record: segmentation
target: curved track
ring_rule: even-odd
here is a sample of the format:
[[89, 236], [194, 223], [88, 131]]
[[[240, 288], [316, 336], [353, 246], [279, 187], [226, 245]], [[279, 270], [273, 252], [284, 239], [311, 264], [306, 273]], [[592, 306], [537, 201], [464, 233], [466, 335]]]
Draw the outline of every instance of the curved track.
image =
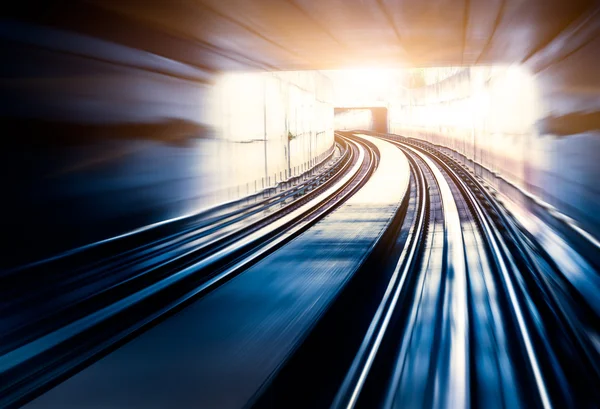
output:
[[[552, 261], [528, 250], [523, 238], [494, 200], [473, 176], [446, 156], [425, 144], [403, 138], [384, 138], [400, 147], [410, 159], [420, 205], [412, 227], [413, 237], [421, 237], [419, 243], [409, 240], [362, 344], [332, 404], [332, 408], [376, 407], [389, 408], [564, 408], [597, 407], [600, 397], [594, 385], [600, 385], [598, 366], [600, 357], [593, 345], [598, 328], [590, 327], [590, 320], [577, 316], [576, 310], [586, 307], [584, 301], [565, 297], [548, 285], [554, 280], [562, 280], [559, 271], [540, 271], [539, 265]], [[397, 299], [403, 299], [406, 304], [398, 307]]]
[[[293, 362], [288, 365], [256, 404], [256, 408], [294, 407], [367, 408], [596, 408], [600, 399], [600, 355], [597, 346], [598, 318], [582, 296], [577, 294], [546, 252], [521, 230], [481, 183], [463, 167], [427, 144], [407, 138], [377, 135], [403, 151], [411, 164], [412, 182], [412, 204], [397, 216], [404, 223], [400, 254], [389, 251], [382, 256], [395, 259], [391, 265], [370, 264], [362, 274], [384, 290], [367, 292], [368, 285], [338, 302], [337, 312], [324, 320], [327, 324], [313, 335], [313, 346], [299, 353], [304, 363]], [[336, 364], [347, 369], [329, 368], [325, 357], [334, 351], [319, 346], [332, 338], [332, 345], [350, 344], [358, 336], [362, 340], [336, 359]], [[349, 313], [357, 314], [354, 325], [339, 326]], [[322, 372], [317, 376], [318, 386], [310, 381], [310, 370]], [[332, 391], [315, 394], [311, 390], [316, 387]], [[365, 325], [359, 324], [363, 315], [371, 317]], [[296, 396], [291, 401], [286, 395]]]
[[[7, 380], [0, 389], [0, 406], [11, 406], [30, 399], [78, 369], [120, 345], [128, 339], [230, 279], [298, 235], [345, 201], [367, 181], [377, 165], [377, 152], [367, 145], [342, 137], [343, 156], [327, 171], [261, 202], [192, 222], [188, 228], [161, 226], [150, 234], [151, 242], [136, 235], [122, 237], [22, 269], [16, 269], [4, 273], [4, 278], [12, 283], [1, 306], [6, 317], [2, 322], [6, 337], [0, 358], [0, 372]], [[51, 287], [36, 286], [37, 292], [27, 291], [31, 281], [55, 271]]]
[[[6, 294], [0, 308], [6, 313], [2, 323], [7, 330], [0, 363], [3, 378], [1, 406], [15, 406], [31, 398], [217, 287], [270, 255], [280, 254], [279, 262], [287, 266], [283, 245], [300, 236], [365, 186], [380, 164], [378, 146], [397, 159], [407, 158], [410, 168], [409, 192], [388, 212], [395, 217], [380, 223], [386, 231], [372, 236], [374, 241], [338, 292], [317, 296], [333, 300], [313, 323], [302, 323], [311, 330], [284, 357], [246, 405], [256, 408], [472, 408], [597, 408], [600, 401], [600, 320], [589, 300], [545, 250], [513, 218], [477, 178], [451, 158], [425, 142], [391, 135], [376, 135], [394, 147], [346, 132], [337, 136], [344, 155], [319, 175], [254, 203], [220, 208], [198, 219], [152, 229], [48, 261], [59, 279], [49, 288], [27, 293], [27, 281], [42, 277], [46, 264], [4, 273], [23, 293]], [[369, 218], [369, 207], [356, 208], [344, 225]], [[314, 228], [301, 245], [309, 249], [326, 236]], [[248, 344], [262, 356], [270, 353], [255, 342], [262, 336], [250, 332]], [[321, 260], [322, 255], [300, 253], [332, 267], [341, 259]], [[270, 327], [276, 319], [267, 317], [245, 317]], [[339, 256], [352, 244], [341, 240]], [[262, 282], [247, 276], [245, 286]], [[335, 230], [338, 220], [334, 218], [327, 228]], [[222, 356], [238, 356], [225, 348]], [[263, 273], [278, 266], [262, 266]], [[361, 241], [360, 233], [350, 240]]]

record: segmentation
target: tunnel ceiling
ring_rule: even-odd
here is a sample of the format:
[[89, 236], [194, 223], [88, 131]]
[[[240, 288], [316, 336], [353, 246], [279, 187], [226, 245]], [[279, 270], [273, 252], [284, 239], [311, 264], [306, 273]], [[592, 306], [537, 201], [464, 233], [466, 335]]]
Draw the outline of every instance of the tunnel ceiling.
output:
[[[59, 7], [46, 5], [44, 10], [37, 10], [38, 18], [47, 22], [136, 47], [217, 71], [256, 68], [275, 70], [330, 69], [381, 64], [397, 66], [435, 66], [527, 62], [551, 45], [564, 42], [576, 35], [580, 37], [576, 42], [588, 41], [597, 33], [598, 27], [586, 25], [597, 5], [591, 1], [535, 0], [531, 1], [509, 0], [472, 1], [468, 0], [246, 0], [115, 1], [98, 0], [90, 2], [61, 2]], [[24, 7], [21, 14], [30, 12]]]

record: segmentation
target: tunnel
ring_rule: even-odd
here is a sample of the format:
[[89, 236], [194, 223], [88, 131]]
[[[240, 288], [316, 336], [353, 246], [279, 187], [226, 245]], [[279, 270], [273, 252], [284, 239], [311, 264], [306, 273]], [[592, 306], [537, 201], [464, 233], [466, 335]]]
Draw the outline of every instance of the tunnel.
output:
[[[381, 133], [388, 133], [388, 111], [386, 107], [354, 107], [352, 108], [334, 108], [334, 119], [339, 119], [340, 125], [335, 128], [341, 130], [348, 129], [362, 129], [369, 130]], [[365, 119], [359, 118], [351, 119], [353, 116], [358, 117], [361, 112], [366, 114]]]
[[[264, 91], [255, 84], [256, 98], [268, 99], [276, 81], [313, 96], [315, 103], [325, 106], [333, 102], [325, 71], [322, 78], [308, 78], [308, 70], [326, 70], [378, 64], [399, 67], [463, 66], [499, 64], [515, 64], [533, 75], [539, 96], [536, 129], [536, 162], [529, 161], [520, 185], [575, 220], [597, 236], [600, 223], [592, 210], [598, 201], [593, 153], [597, 147], [596, 60], [596, 12], [592, 2], [537, 2], [527, 5], [504, 1], [485, 5], [444, 2], [439, 8], [409, 2], [402, 6], [377, 2], [354, 5], [295, 3], [243, 5], [236, 3], [201, 2], [194, 5], [145, 5], [70, 1], [33, 5], [12, 5], [3, 27], [4, 73], [12, 84], [3, 88], [3, 121], [11, 152], [4, 161], [5, 173], [18, 175], [8, 179], [7, 195], [16, 198], [3, 204], [7, 213], [30, 218], [49, 253], [119, 234], [167, 218], [178, 217], [233, 196], [233, 191], [267, 180], [316, 161], [324, 148], [309, 152], [292, 167], [285, 166], [288, 147], [273, 148], [273, 173], [262, 164], [249, 166], [257, 171], [256, 177], [238, 177], [226, 158], [245, 153], [238, 145], [253, 150], [266, 135], [231, 136], [203, 106], [230, 116], [215, 101], [215, 81], [219, 72], [265, 71], [282, 72], [280, 79], [269, 79]], [[57, 223], [72, 232], [67, 244], [47, 245]], [[16, 243], [36, 239], [8, 221], [7, 226]], [[303, 128], [305, 114], [295, 110], [279, 122]], [[159, 166], [173, 171], [152, 175], [144, 163], [165, 160]], [[310, 131], [332, 141], [332, 129], [321, 126]], [[129, 195], [136, 188], [149, 198], [139, 204]], [[30, 197], [20, 190], [26, 185], [41, 187]], [[81, 178], [90, 181], [89, 187], [80, 191], [75, 186]], [[56, 160], [48, 160], [45, 146], [57, 150]], [[353, 38], [355, 23], [365, 35]], [[528, 27], [523, 39], [515, 27]], [[181, 192], [193, 185], [195, 194]]]
[[[0, 270], [7, 337], [0, 351], [0, 372], [10, 381], [0, 388], [0, 407], [204, 407], [209, 408], [348, 407], [515, 407], [597, 407], [600, 397], [592, 385], [600, 378], [599, 318], [600, 214], [600, 75], [600, 8], [595, 1], [330, 0], [32, 1], [11, 2], [0, 24], [2, 161], [4, 250]], [[437, 228], [452, 233], [451, 215], [463, 222], [456, 236], [466, 246], [479, 244], [485, 256], [448, 264], [438, 285], [415, 273], [399, 276], [410, 265], [381, 261], [408, 257], [413, 236], [415, 246], [445, 246], [439, 257], [453, 255], [449, 239], [440, 240]], [[447, 314], [422, 328], [436, 328], [429, 356], [406, 340], [417, 299], [429, 293], [442, 294], [434, 303]], [[313, 204], [340, 181], [346, 189], [340, 204]], [[423, 280], [421, 296], [386, 291], [387, 285], [417, 286]], [[399, 361], [404, 352], [406, 366], [392, 367], [388, 360], [359, 354], [369, 348]], [[419, 228], [419, 197], [438, 195], [423, 202], [432, 223]], [[264, 226], [244, 225], [238, 212], [253, 223], [271, 224], [259, 247], [251, 247]], [[310, 275], [304, 284], [277, 275], [301, 269]], [[221, 279], [221, 273], [239, 265], [250, 256], [243, 274]], [[310, 203], [329, 216], [294, 215]], [[85, 323], [85, 331], [58, 341], [67, 328]], [[242, 321], [245, 308], [273, 321]], [[358, 256], [343, 270], [336, 262], [354, 250]], [[345, 229], [333, 214], [357, 214]], [[264, 265], [262, 282], [250, 281], [248, 273]], [[370, 271], [384, 271], [382, 284], [368, 281]], [[404, 375], [428, 364], [428, 377]], [[116, 304], [134, 306], [135, 315], [110, 308]], [[27, 362], [19, 360], [37, 347], [44, 351]], [[580, 369], [588, 380], [579, 385], [572, 379]], [[442, 198], [451, 194], [465, 198], [455, 205]], [[166, 343], [171, 325], [179, 346]], [[401, 394], [382, 389], [389, 378]], [[278, 249], [290, 247], [291, 255], [277, 259]], [[458, 274], [471, 269], [483, 272], [475, 278]], [[351, 312], [362, 332], [350, 330]], [[155, 355], [146, 374], [145, 353]], [[392, 348], [394, 337], [403, 340], [403, 348]], [[176, 282], [168, 291], [160, 287], [165, 280]], [[267, 304], [268, 290], [280, 297]], [[578, 370], [565, 368], [570, 356]], [[425, 256], [415, 256], [414, 263], [427, 263]], [[307, 324], [292, 332], [303, 316]], [[334, 272], [318, 273], [327, 264]]]

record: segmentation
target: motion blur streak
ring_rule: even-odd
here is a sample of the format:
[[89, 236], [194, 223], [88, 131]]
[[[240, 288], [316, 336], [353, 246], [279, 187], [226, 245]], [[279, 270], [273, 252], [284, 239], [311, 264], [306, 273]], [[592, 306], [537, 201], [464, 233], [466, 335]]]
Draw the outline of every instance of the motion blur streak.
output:
[[189, 0], [173, 1], [24, 0], [7, 4], [0, 20], [0, 109], [3, 248], [0, 269], [0, 407], [80, 408], [420, 408], [427, 409], [600, 408], [600, 75], [600, 6], [594, 0], [437, 0]]

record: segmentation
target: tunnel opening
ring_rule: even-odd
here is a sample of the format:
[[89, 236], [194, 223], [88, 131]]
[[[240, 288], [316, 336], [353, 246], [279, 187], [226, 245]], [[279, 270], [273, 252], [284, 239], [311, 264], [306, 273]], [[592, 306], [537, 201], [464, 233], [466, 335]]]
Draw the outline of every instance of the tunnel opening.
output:
[[388, 107], [353, 107], [351, 108], [334, 108], [334, 112], [335, 130], [367, 130], [382, 133], [388, 133]]
[[[44, 217], [38, 237], [48, 237], [59, 223], [70, 245], [83, 244], [173, 217], [178, 217], [271, 187], [312, 169], [334, 151], [334, 129], [375, 131], [426, 140], [459, 157], [478, 174], [523, 201], [524, 194], [536, 196], [582, 224], [596, 235], [600, 235], [600, 220], [594, 210], [598, 199], [594, 176], [600, 171], [592, 155], [598, 148], [596, 110], [588, 110], [578, 88], [562, 89], [550, 78], [521, 66], [492, 66], [419, 68], [380, 68], [308, 71], [228, 71], [214, 76], [210, 83], [181, 88], [180, 80], [167, 80], [161, 94], [135, 89], [137, 101], [134, 105], [117, 93], [97, 96], [101, 110], [86, 118], [83, 104], [70, 103], [80, 111], [76, 124], [31, 129], [32, 119], [27, 119], [29, 138], [22, 141], [43, 140], [50, 129], [54, 150], [62, 152], [62, 162], [38, 160], [29, 186], [46, 184], [45, 209], [53, 209], [53, 203], [62, 201], [62, 195], [78, 198], [63, 203], [64, 212], [52, 211], [60, 217]], [[17, 179], [8, 194], [18, 198], [5, 206], [7, 212], [20, 215], [36, 205], [22, 202]], [[116, 203], [134, 203], [140, 188], [153, 199], [142, 206], [120, 206]], [[99, 210], [96, 205], [107, 189], [119, 193]], [[135, 71], [126, 74], [128, 82], [144, 85], [148, 80]], [[17, 225], [6, 226], [26, 243], [31, 238]], [[55, 113], [58, 107], [42, 112], [60, 124], [70, 124]], [[81, 225], [88, 226], [89, 235], [71, 233]], [[33, 149], [29, 141], [26, 146], [13, 148], [16, 153]], [[85, 191], [74, 182], [83, 178], [89, 183]], [[135, 139], [122, 129], [136, 129]], [[57, 146], [63, 139], [69, 139], [68, 147]], [[187, 126], [161, 126], [165, 122]], [[37, 116], [31, 104], [30, 116]], [[111, 116], [115, 108], [120, 116]], [[30, 213], [44, 215], [44, 210]]]
[[[474, 172], [514, 200], [536, 207], [529, 197], [536, 197], [538, 202], [553, 206], [572, 219], [577, 220], [596, 236], [600, 235], [600, 220], [593, 209], [600, 198], [589, 175], [599, 174], [600, 169], [590, 153], [598, 150], [597, 109], [591, 106], [588, 93], [581, 86], [583, 79], [571, 77], [571, 63], [564, 63], [562, 70], [555, 74], [551, 68], [540, 71], [530, 64], [516, 64], [420, 68], [352, 70], [331, 72], [337, 106], [347, 108], [335, 110], [335, 128], [345, 130], [369, 130], [420, 139], [434, 144], [449, 154], [458, 158]], [[375, 105], [385, 107], [387, 124], [377, 112]]]

